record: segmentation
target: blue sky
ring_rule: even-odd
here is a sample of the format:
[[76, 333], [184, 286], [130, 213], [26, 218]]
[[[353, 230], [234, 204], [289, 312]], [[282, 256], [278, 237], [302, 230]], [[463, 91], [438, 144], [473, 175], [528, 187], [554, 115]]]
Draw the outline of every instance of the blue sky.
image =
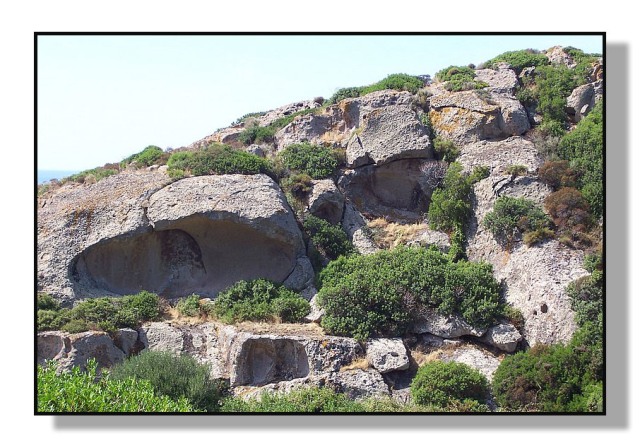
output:
[[449, 65], [478, 64], [505, 51], [528, 48], [545, 49], [554, 45], [573, 46], [588, 52], [602, 53], [601, 36], [556, 35], [534, 36], [393, 36], [233, 36], [214, 35], [210, 36], [38, 36], [38, 169], [61, 170], [82, 170], [121, 160], [151, 144], [165, 148], [187, 145], [227, 125], [244, 113], [268, 110], [289, 103], [318, 96], [330, 97], [339, 87], [368, 85], [392, 73], [432, 74]]

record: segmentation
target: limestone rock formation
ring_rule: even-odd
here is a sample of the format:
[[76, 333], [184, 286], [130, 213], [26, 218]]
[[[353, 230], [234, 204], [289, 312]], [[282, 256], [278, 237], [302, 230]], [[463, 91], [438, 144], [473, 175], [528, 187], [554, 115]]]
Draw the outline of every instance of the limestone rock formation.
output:
[[344, 198], [342, 194], [331, 179], [313, 180], [313, 188], [308, 199], [308, 212], [320, 218], [328, 221], [332, 224], [338, 224], [342, 219], [344, 207]]
[[595, 92], [593, 84], [586, 84], [575, 88], [567, 99], [566, 112], [571, 120], [576, 123], [586, 116], [593, 108], [595, 104]]
[[516, 93], [516, 89], [519, 85], [517, 77], [514, 71], [509, 68], [505, 67], [497, 70], [489, 69], [479, 69], [474, 72], [477, 80], [487, 83], [489, 87], [485, 89], [493, 93], [507, 95], [513, 95]]
[[58, 370], [69, 370], [76, 366], [84, 369], [89, 359], [95, 359], [99, 368], [108, 368], [123, 361], [126, 354], [116, 346], [107, 333], [95, 331], [90, 331], [74, 334], [69, 334], [58, 331], [39, 332], [37, 339], [37, 358], [39, 363], [43, 363], [47, 360], [58, 361]]
[[486, 329], [475, 328], [469, 324], [460, 317], [455, 315], [449, 316], [444, 316], [427, 308], [420, 316], [412, 326], [411, 332], [418, 334], [427, 333], [449, 339], [469, 335], [479, 337], [485, 333]]
[[501, 350], [510, 353], [515, 351], [518, 343], [522, 338], [522, 336], [516, 328], [511, 324], [500, 324], [493, 327], [489, 328], [482, 338], [482, 340], [488, 344]]

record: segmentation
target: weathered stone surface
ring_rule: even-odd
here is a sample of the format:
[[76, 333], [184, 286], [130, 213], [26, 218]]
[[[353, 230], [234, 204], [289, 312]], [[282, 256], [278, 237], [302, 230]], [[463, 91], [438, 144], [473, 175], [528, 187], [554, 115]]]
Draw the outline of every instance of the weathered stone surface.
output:
[[595, 105], [595, 92], [592, 84], [585, 84], [574, 89], [571, 94], [567, 99], [566, 106], [566, 112], [571, 120], [576, 123], [580, 121]]
[[349, 398], [354, 400], [372, 397], [386, 397], [390, 396], [389, 388], [386, 384], [380, 372], [374, 369], [360, 370], [362, 369], [355, 369], [333, 373], [328, 376], [327, 382], [332, 388], [338, 392], [346, 394]]
[[308, 211], [315, 216], [328, 221], [332, 224], [337, 224], [341, 221], [344, 207], [344, 198], [342, 194], [336, 186], [333, 180], [329, 179], [313, 180], [313, 188], [309, 196], [308, 203]]
[[216, 131], [216, 132], [188, 145], [185, 149], [190, 150], [199, 149], [203, 149], [214, 143], [230, 144], [238, 141], [238, 138], [244, 129], [243, 125], [232, 126]]
[[563, 65], [569, 68], [573, 68], [577, 65], [571, 56], [565, 52], [562, 46], [555, 46], [550, 48], [546, 51], [545, 55], [549, 60], [552, 64]]
[[114, 344], [127, 356], [134, 354], [142, 348], [142, 344], [139, 341], [139, 336], [137, 331], [130, 328], [123, 328], [115, 331], [113, 338]]
[[475, 328], [466, 322], [460, 317], [455, 315], [449, 316], [444, 316], [439, 314], [432, 310], [426, 309], [416, 320], [410, 331], [417, 334], [428, 333], [445, 338], [454, 338], [467, 335], [479, 337], [485, 333], [486, 329]]
[[493, 354], [474, 345], [466, 344], [451, 350], [447, 350], [440, 353], [438, 358], [444, 361], [453, 361], [463, 363], [477, 370], [485, 376], [490, 381], [492, 381], [493, 376], [501, 361], [501, 358], [494, 355]]
[[310, 301], [311, 310], [309, 314], [305, 317], [305, 321], [310, 322], [314, 322], [319, 323], [324, 315], [325, 314], [325, 310], [319, 307], [317, 303], [317, 294], [315, 294]]
[[475, 71], [475, 76], [477, 80], [487, 83], [490, 86], [485, 89], [495, 93], [510, 95], [514, 95], [517, 87], [518, 87], [518, 80], [514, 71], [508, 68], [504, 68], [499, 70], [485, 69], [479, 69]]
[[466, 172], [471, 172], [475, 166], [486, 166], [490, 168], [490, 172], [496, 175], [503, 174], [508, 167], [514, 165], [522, 165], [527, 167], [528, 171], [535, 172], [543, 162], [543, 161], [533, 143], [518, 136], [517, 136], [498, 141], [481, 141], [463, 146], [460, 155], [456, 161], [461, 164]]
[[365, 347], [366, 354], [366, 358], [373, 367], [381, 373], [385, 373], [397, 370], [406, 370], [409, 366], [409, 360], [405, 346], [401, 338], [380, 338], [368, 340]]
[[151, 322], [142, 326], [139, 332], [140, 339], [145, 348], [154, 351], [168, 351], [177, 354], [183, 353], [185, 349], [184, 336], [182, 331], [168, 323], [162, 322]]
[[40, 332], [37, 338], [37, 357], [39, 364], [49, 360], [57, 361], [59, 371], [68, 371], [75, 367], [85, 368], [89, 359], [95, 359], [99, 368], [108, 368], [123, 361], [125, 357], [123, 351], [116, 347], [112, 339], [105, 332], [91, 331], [73, 334], [58, 331]]
[[414, 239], [407, 244], [410, 246], [420, 246], [425, 247], [432, 246], [436, 246], [440, 251], [445, 253], [449, 251], [450, 245], [450, 241], [449, 237], [446, 233], [433, 230], [427, 229], [422, 232]]
[[489, 328], [482, 338], [482, 341], [503, 351], [511, 353], [516, 350], [518, 342], [522, 340], [522, 336], [518, 330], [511, 324], [500, 324], [493, 327]]
[[259, 157], [265, 157], [266, 152], [264, 148], [261, 146], [256, 144], [252, 144], [246, 148], [246, 152], [255, 155]]
[[483, 89], [482, 93], [475, 91], [449, 92], [431, 97], [429, 116], [433, 127], [439, 135], [460, 145], [487, 139], [502, 138], [522, 134], [530, 128], [528, 116], [523, 106], [514, 98], [504, 95], [493, 94]]
[[541, 205], [544, 198], [550, 192], [550, 188], [533, 178], [527, 176], [514, 178], [502, 176], [492, 176], [477, 183], [474, 187], [474, 215], [467, 236], [467, 254], [470, 261], [484, 261], [493, 264], [495, 278], [499, 281], [504, 280], [506, 287], [505, 298], [508, 303], [520, 310], [525, 318], [525, 323], [523, 335], [529, 345], [540, 343], [548, 344], [568, 341], [575, 330], [575, 325], [566, 288], [570, 282], [588, 274], [582, 266], [583, 252], [567, 248], [554, 239], [529, 247], [518, 242], [508, 251], [497, 242], [491, 233], [482, 223], [485, 215], [492, 209], [496, 199], [500, 196], [526, 197]]
[[347, 170], [338, 180], [338, 186], [349, 201], [360, 212], [371, 216], [382, 217], [392, 221], [405, 222], [416, 222], [422, 219], [428, 208], [431, 196], [437, 184], [430, 181], [429, 172], [423, 168], [434, 161], [418, 159], [395, 160], [382, 166], [370, 165], [352, 170]]
[[315, 108], [319, 105], [312, 100], [304, 100], [282, 106], [268, 112], [263, 115], [255, 118], [260, 126], [268, 126], [277, 120], [298, 112]]
[[306, 248], [293, 214], [281, 190], [275, 182], [265, 175], [239, 175], [205, 176], [183, 179], [163, 188], [169, 178], [154, 171], [112, 176], [96, 184], [55, 193], [39, 213], [39, 287], [59, 298], [73, 300], [77, 298], [136, 293], [143, 289], [158, 293], [170, 299], [195, 293], [212, 298], [221, 290], [241, 279], [266, 278], [302, 289], [312, 282], [313, 272], [305, 254]]
[[346, 153], [348, 167], [357, 167], [374, 163], [379, 165], [400, 159], [413, 158], [432, 158], [432, 153], [430, 148], [431, 144], [427, 128], [420, 121], [416, 113], [408, 106], [389, 106], [376, 109], [362, 116], [360, 126], [348, 143]]
[[348, 201], [346, 201], [342, 224], [343, 229], [349, 237], [357, 251], [362, 254], [369, 254], [374, 253], [379, 250], [371, 238], [367, 228], [365, 219], [352, 203]]

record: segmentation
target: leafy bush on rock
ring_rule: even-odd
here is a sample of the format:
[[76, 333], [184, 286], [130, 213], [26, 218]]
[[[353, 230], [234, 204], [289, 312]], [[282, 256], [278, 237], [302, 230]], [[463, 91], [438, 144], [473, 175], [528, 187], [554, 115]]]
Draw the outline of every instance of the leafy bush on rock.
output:
[[486, 214], [483, 223], [492, 233], [496, 239], [503, 245], [509, 247], [513, 244], [515, 236], [518, 232], [531, 233], [526, 240], [530, 243], [536, 242], [543, 238], [552, 234], [548, 233], [550, 225], [549, 219], [545, 214], [533, 201], [523, 198], [519, 198], [506, 196], [502, 196], [496, 200], [493, 210]]

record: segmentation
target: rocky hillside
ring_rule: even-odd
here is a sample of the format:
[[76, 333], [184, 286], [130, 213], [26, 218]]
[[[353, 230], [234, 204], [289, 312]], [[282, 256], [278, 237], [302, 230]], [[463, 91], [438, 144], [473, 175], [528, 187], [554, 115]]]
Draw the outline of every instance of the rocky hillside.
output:
[[[584, 320], [571, 292], [593, 272], [588, 263], [601, 251], [602, 154], [589, 158], [572, 142], [572, 136], [598, 125], [603, 87], [603, 60], [574, 49], [555, 47], [545, 52], [508, 52], [478, 67], [450, 67], [438, 72], [433, 81], [395, 74], [373, 86], [340, 90], [329, 100], [317, 98], [288, 105], [266, 113], [252, 114], [188, 146], [167, 152], [153, 146], [125, 160], [45, 187], [38, 198], [37, 279], [40, 295], [52, 297], [64, 310], [89, 299], [128, 296], [147, 290], [165, 300], [161, 322], [141, 321], [126, 328], [106, 328], [97, 321], [71, 333], [69, 324], [89, 317], [39, 317], [38, 360], [56, 359], [65, 370], [94, 358], [106, 369], [145, 349], [188, 354], [209, 367], [214, 377], [226, 379], [235, 396], [256, 397], [265, 390], [286, 392], [302, 387], [329, 387], [352, 398], [390, 397], [404, 404], [413, 402], [409, 387], [421, 365], [437, 360], [462, 362], [478, 370], [491, 382], [503, 359], [541, 344], [569, 344]], [[229, 317], [220, 305], [237, 285], [263, 278], [310, 303], [305, 319]], [[198, 320], [176, 319], [172, 308], [194, 294], [201, 300]], [[489, 390], [486, 404], [495, 409], [492, 394]]]

